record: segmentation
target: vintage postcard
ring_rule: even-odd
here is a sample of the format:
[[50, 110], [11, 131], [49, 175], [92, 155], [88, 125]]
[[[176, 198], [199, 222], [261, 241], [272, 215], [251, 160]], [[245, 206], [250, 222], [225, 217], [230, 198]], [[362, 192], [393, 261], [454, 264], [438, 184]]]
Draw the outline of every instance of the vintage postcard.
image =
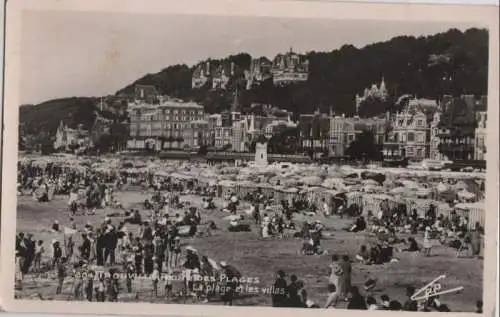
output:
[[448, 312], [492, 316], [495, 308], [498, 217], [498, 6], [470, 6], [348, 3], [296, 1], [249, 1], [208, 0], [172, 1], [80, 0], [76, 1], [26, 0], [7, 3], [1, 238], [1, 300], [7, 312], [81, 313], [194, 316], [274, 315], [307, 316], [350, 316], [354, 310], [373, 310], [373, 316], [385, 316], [389, 310], [411, 315]]

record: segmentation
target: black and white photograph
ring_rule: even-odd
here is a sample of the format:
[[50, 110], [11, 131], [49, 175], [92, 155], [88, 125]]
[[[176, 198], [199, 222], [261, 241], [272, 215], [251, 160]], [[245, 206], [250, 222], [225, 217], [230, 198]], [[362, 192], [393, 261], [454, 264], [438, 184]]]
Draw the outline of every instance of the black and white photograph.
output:
[[15, 211], [2, 207], [14, 220], [2, 220], [2, 235], [9, 225], [9, 259], [13, 267], [8, 283], [14, 301], [123, 304], [164, 304], [259, 307], [306, 310], [307, 314], [328, 310], [379, 310], [409, 312], [461, 312], [483, 314], [488, 278], [485, 274], [486, 257], [493, 266], [498, 251], [485, 248], [489, 236], [496, 241], [498, 208], [487, 211], [488, 173], [498, 174], [496, 144], [487, 142], [499, 137], [491, 133], [491, 97], [491, 71], [498, 80], [498, 66], [491, 68], [491, 37], [498, 34], [485, 19], [439, 20], [307, 17], [107, 11], [26, 10], [22, 12], [16, 50], [18, 59], [16, 104], [5, 104], [15, 121], [17, 154], [4, 150], [4, 160], [16, 158], [16, 168], [3, 178], [3, 186], [14, 188]]

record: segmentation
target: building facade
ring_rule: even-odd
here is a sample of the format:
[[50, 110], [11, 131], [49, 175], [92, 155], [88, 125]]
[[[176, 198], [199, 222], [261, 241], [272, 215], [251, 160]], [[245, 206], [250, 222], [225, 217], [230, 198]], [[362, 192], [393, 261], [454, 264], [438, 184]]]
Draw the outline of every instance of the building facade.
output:
[[183, 133], [183, 147], [187, 149], [198, 149], [202, 146], [208, 146], [211, 144], [210, 135], [210, 131], [208, 125], [208, 121], [204, 120], [197, 120], [189, 122], [185, 126]]
[[276, 85], [285, 85], [296, 82], [302, 82], [307, 81], [308, 77], [309, 69], [309, 61], [305, 59], [291, 50], [285, 54], [278, 54], [273, 61], [271, 71], [273, 79], [273, 83]]
[[89, 131], [85, 130], [81, 124], [75, 129], [70, 128], [61, 121], [56, 132], [55, 139], [53, 146], [55, 150], [62, 150], [66, 151], [70, 150], [74, 147], [81, 147], [90, 145], [90, 138]]
[[189, 128], [191, 122], [205, 119], [205, 115], [203, 106], [195, 103], [171, 99], [163, 101], [157, 105], [153, 105], [140, 102], [136, 102], [129, 104], [130, 130], [130, 138], [127, 143], [127, 147], [131, 149], [149, 149], [153, 150], [172, 149], [180, 149], [184, 148], [184, 129]]
[[235, 65], [233, 61], [227, 65], [223, 64], [219, 65], [215, 71], [212, 77], [212, 89], [216, 90], [218, 89], [225, 90], [231, 78], [234, 74], [235, 69]]
[[475, 143], [476, 115], [480, 100], [476, 100], [475, 96], [471, 95], [463, 95], [459, 97], [444, 96], [442, 103], [443, 110], [440, 117], [438, 126], [439, 150], [441, 156], [446, 160], [472, 160], [475, 156]]
[[474, 151], [474, 160], [485, 160], [486, 150], [486, 138], [487, 134], [486, 131], [487, 111], [481, 111], [476, 113], [476, 118], [477, 126], [475, 130]]
[[245, 71], [246, 87], [248, 91], [253, 85], [257, 85], [271, 78], [272, 78], [271, 67], [272, 69], [272, 63], [267, 57], [261, 57], [256, 59], [252, 59], [251, 61], [249, 70]]
[[330, 135], [330, 118], [327, 114], [322, 114], [318, 111], [313, 114], [304, 114], [300, 115], [299, 120], [300, 137], [301, 147], [306, 151], [315, 151], [313, 152], [329, 151]]
[[205, 86], [208, 82], [210, 78], [211, 68], [210, 62], [208, 61], [205, 63], [200, 63], [195, 69], [192, 75], [192, 88], [196, 89], [197, 88], [201, 88]]
[[444, 158], [439, 149], [440, 142], [440, 138], [439, 136], [441, 132], [439, 127], [439, 123], [441, 118], [441, 112], [436, 112], [433, 117], [433, 119], [430, 125], [430, 149], [429, 158], [433, 160], [444, 160]]
[[425, 159], [428, 154], [428, 145], [427, 138], [429, 131], [427, 124], [427, 117], [423, 112], [419, 111], [412, 112], [408, 111], [404, 111], [396, 114], [391, 119], [391, 128], [387, 138], [385, 150], [391, 148], [391, 153], [384, 151], [384, 156], [403, 156], [409, 159], [409, 160], [418, 161]]
[[330, 116], [330, 138], [329, 143], [331, 156], [345, 156], [346, 150], [357, 137], [357, 136], [365, 131], [369, 131], [373, 133], [374, 137], [374, 143], [378, 145], [383, 145], [384, 143], [387, 130], [387, 119], [383, 118], [365, 118], [338, 116]]
[[233, 130], [231, 126], [220, 126], [215, 128], [214, 145], [217, 150], [229, 149], [232, 145]]

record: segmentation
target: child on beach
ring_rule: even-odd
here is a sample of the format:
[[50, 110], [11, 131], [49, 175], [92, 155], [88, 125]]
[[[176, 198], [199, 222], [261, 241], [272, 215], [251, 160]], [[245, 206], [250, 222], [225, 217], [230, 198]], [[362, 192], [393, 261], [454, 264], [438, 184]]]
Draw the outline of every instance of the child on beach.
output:
[[164, 292], [165, 298], [169, 298], [172, 296], [173, 288], [172, 281], [173, 283], [173, 278], [172, 269], [169, 268], [165, 277]]
[[430, 235], [430, 227], [426, 227], [425, 229], [423, 245], [424, 251], [424, 255], [428, 257], [429, 256], [430, 256], [432, 245], [431, 246]]
[[152, 284], [153, 288], [152, 292], [153, 294], [153, 298], [157, 298], [158, 296], [158, 285], [160, 277], [160, 273], [158, 265], [158, 263], [154, 263], [154, 269], [151, 277], [152, 279]]

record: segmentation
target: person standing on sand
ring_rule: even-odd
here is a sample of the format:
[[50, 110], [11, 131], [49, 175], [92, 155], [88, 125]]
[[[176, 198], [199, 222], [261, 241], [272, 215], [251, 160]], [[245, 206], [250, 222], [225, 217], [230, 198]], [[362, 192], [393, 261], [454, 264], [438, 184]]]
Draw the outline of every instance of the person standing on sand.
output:
[[39, 273], [41, 270], [41, 265], [42, 257], [45, 251], [43, 244], [43, 240], [38, 240], [38, 242], [36, 246], [35, 253], [34, 264], [34, 268], [35, 272]]
[[349, 290], [351, 287], [351, 275], [352, 267], [351, 262], [349, 256], [345, 255], [344, 255], [340, 264], [342, 271], [342, 273], [339, 279], [338, 288], [338, 294], [340, 299], [344, 299], [347, 300], [347, 294]]
[[481, 241], [482, 229], [479, 223], [475, 223], [475, 230], [472, 230], [470, 233], [471, 250], [473, 258], [474, 257], [479, 257], [481, 249]]
[[57, 270], [58, 284], [56, 292], [56, 294], [61, 294], [64, 281], [67, 272], [66, 271], [66, 258], [64, 257], [62, 257], [60, 261], [57, 262]]
[[52, 263], [52, 267], [53, 269], [57, 269], [59, 263], [61, 262], [62, 258], [62, 249], [61, 249], [59, 241], [55, 240], [53, 242], [53, 248]]
[[424, 250], [424, 254], [426, 257], [430, 256], [432, 246], [430, 240], [430, 227], [427, 226], [425, 229], [423, 246]]
[[330, 294], [324, 307], [324, 308], [328, 308], [332, 305], [334, 308], [339, 298], [338, 287], [340, 277], [342, 274], [342, 268], [339, 262], [339, 259], [337, 255], [332, 255], [332, 263], [330, 266], [330, 270], [328, 290]]

